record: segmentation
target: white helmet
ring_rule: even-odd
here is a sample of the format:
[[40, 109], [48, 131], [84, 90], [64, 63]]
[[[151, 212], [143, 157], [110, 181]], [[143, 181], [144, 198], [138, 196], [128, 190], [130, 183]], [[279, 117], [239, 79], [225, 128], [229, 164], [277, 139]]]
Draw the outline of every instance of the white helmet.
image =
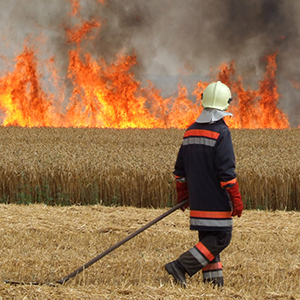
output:
[[230, 89], [226, 85], [219, 81], [210, 84], [206, 87], [202, 95], [202, 106], [205, 108], [212, 108], [220, 110], [227, 110], [231, 101], [232, 101]]

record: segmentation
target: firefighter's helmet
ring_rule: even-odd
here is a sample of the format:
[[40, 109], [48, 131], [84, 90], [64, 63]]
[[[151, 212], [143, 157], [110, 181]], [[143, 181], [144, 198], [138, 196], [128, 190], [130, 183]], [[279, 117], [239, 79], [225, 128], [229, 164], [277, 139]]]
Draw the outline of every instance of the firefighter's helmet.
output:
[[202, 104], [204, 108], [212, 108], [220, 110], [227, 110], [231, 101], [232, 101], [230, 89], [226, 85], [219, 81], [210, 84], [206, 87], [202, 95]]

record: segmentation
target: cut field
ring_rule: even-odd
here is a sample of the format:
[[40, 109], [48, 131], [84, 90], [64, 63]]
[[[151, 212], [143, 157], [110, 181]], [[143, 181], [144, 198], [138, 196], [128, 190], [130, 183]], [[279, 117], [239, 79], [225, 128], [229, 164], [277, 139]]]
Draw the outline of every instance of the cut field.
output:
[[234, 218], [233, 238], [229, 247], [225, 249], [221, 255], [224, 270], [225, 286], [222, 291], [203, 284], [201, 272], [188, 280], [188, 286], [185, 290], [174, 284], [163, 268], [164, 264], [176, 258], [184, 251], [192, 247], [197, 241], [197, 234], [188, 230], [189, 215], [187, 211], [178, 210], [140, 234], [100, 260], [62, 286], [53, 287], [46, 285], [37, 286], [23, 285], [8, 285], [3, 280], [53, 282], [64, 277], [111, 246], [167, 210], [163, 209], [123, 207], [87, 206], [48, 206], [41, 204], [22, 205], [10, 204], [0, 204], [0, 211], [0, 299], [102, 299], [162, 299], [166, 300], [185, 299], [300, 299], [300, 216], [299, 212], [245, 210], [241, 218]]

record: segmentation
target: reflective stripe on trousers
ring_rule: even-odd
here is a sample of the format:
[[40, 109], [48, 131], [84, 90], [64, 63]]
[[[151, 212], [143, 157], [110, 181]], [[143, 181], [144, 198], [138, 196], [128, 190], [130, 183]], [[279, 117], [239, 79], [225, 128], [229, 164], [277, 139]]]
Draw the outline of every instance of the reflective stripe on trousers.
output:
[[223, 276], [222, 265], [220, 261], [220, 255], [217, 255], [213, 260], [202, 269], [203, 279], [203, 280], [205, 283], [210, 282], [214, 284], [214, 285], [223, 286]]
[[[205, 267], [211, 263], [216, 263], [220, 262], [219, 253], [225, 249], [229, 245], [231, 238], [231, 232], [221, 231], [204, 231], [199, 233], [199, 242], [192, 248], [181, 255], [177, 260], [185, 269], [189, 276], [192, 276]], [[216, 275], [220, 277], [221, 273], [215, 271], [222, 271], [222, 267], [220, 270], [216, 269], [208, 272], [214, 272], [209, 275], [206, 276]], [[217, 266], [215, 265], [211, 265], [210, 267]]]

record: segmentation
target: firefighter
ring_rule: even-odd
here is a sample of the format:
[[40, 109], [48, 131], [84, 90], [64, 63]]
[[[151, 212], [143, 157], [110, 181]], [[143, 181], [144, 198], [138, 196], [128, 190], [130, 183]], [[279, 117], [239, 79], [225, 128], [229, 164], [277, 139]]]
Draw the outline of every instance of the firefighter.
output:
[[206, 87], [202, 95], [202, 101], [203, 111], [193, 124], [185, 131], [182, 144], [178, 153], [174, 172], [176, 179], [177, 201], [179, 203], [188, 198], [189, 202], [182, 209], [190, 207], [190, 229], [198, 231], [199, 241], [194, 247], [180, 255], [178, 259], [165, 265], [165, 269], [175, 280], [179, 284], [186, 288], [186, 274], [192, 276], [202, 269], [203, 282], [211, 282], [214, 286], [223, 287], [223, 275], [220, 254], [230, 243], [232, 234], [233, 216], [241, 217], [243, 206], [235, 171], [235, 158], [230, 131], [222, 118], [233, 114], [226, 112], [232, 99], [230, 89], [219, 80], [210, 84]]

